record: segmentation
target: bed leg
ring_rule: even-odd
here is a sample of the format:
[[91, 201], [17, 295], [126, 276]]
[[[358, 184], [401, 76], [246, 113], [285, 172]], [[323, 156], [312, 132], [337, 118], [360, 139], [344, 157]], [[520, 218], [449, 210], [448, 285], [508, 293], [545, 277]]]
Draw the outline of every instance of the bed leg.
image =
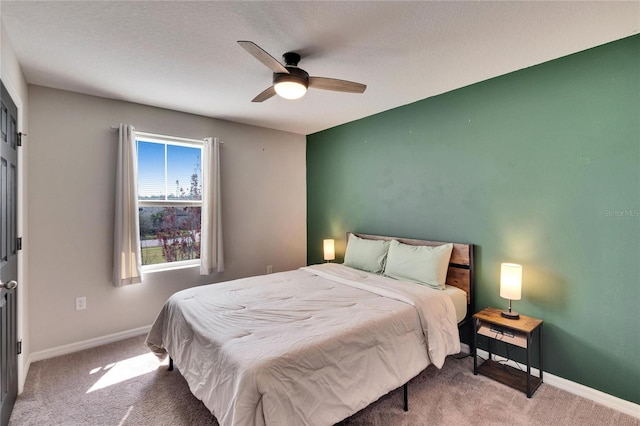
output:
[[408, 386], [406, 382], [403, 386], [403, 390], [404, 406], [403, 408], [406, 413], [408, 410]]
[[173, 360], [170, 356], [169, 359], [169, 364], [168, 371], [173, 371], [174, 369]]

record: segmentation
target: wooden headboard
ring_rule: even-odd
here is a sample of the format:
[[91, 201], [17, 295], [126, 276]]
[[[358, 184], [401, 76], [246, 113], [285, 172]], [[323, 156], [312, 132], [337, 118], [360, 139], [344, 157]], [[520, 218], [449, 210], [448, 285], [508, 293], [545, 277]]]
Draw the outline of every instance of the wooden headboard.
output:
[[[453, 243], [453, 247], [446, 280], [446, 284], [459, 288], [467, 293], [467, 301], [468, 305], [467, 316], [472, 315], [475, 311], [474, 274], [474, 248], [473, 244]], [[449, 242], [444, 242], [403, 238], [375, 235], [356, 233], [352, 233], [356, 236], [364, 239], [377, 240], [396, 240], [404, 244], [420, 246], [436, 246], [446, 244]], [[350, 233], [352, 232], [347, 232], [347, 241]]]

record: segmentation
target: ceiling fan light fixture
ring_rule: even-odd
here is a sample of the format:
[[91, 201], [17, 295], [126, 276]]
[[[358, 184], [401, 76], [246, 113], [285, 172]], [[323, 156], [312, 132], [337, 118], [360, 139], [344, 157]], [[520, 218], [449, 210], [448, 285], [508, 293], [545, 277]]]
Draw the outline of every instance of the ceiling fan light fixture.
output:
[[298, 99], [305, 95], [307, 88], [302, 84], [298, 82], [292, 81], [284, 81], [282, 82], [276, 83], [274, 87], [277, 94], [283, 98], [292, 100], [294, 99]]
[[306, 73], [299, 75], [299, 69], [287, 68], [294, 73], [287, 74], [283, 73], [275, 73], [273, 78], [274, 88], [276, 92], [280, 97], [291, 100], [300, 98], [305, 95], [308, 85], [308, 79]]

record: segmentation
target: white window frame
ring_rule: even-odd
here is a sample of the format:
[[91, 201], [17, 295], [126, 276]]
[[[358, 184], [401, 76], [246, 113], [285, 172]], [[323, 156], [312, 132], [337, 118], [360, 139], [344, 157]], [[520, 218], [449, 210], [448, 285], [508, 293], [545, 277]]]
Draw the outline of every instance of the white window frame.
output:
[[[202, 148], [205, 141], [201, 140], [150, 133], [135, 131], [136, 143], [136, 150], [138, 141], [165, 144], [165, 181], [166, 181], [167, 165], [166, 145], [182, 146], [201, 149], [201, 162], [200, 167], [201, 173], [200, 178], [202, 178]], [[144, 272], [153, 272], [196, 267], [200, 265], [200, 258], [196, 259], [145, 265], [142, 265], [141, 270]], [[202, 213], [203, 200], [172, 200], [168, 199], [164, 200], [141, 200], [138, 194], [138, 207], [150, 207], [172, 205], [176, 207], [201, 207]], [[168, 182], [165, 183], [165, 199], [168, 195]], [[142, 250], [142, 239], [141, 241], [140, 250]], [[137, 232], [140, 233], [140, 228]]]

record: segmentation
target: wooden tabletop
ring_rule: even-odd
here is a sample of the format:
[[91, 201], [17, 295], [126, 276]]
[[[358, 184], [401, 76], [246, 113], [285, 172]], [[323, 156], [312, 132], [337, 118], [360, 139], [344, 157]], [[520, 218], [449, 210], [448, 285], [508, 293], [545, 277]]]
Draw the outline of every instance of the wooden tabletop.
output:
[[472, 316], [482, 321], [486, 321], [496, 325], [507, 327], [511, 329], [526, 333], [530, 333], [542, 324], [542, 320], [535, 318], [526, 316], [521, 314], [519, 319], [511, 319], [501, 316], [501, 310], [494, 308], [488, 307]]

